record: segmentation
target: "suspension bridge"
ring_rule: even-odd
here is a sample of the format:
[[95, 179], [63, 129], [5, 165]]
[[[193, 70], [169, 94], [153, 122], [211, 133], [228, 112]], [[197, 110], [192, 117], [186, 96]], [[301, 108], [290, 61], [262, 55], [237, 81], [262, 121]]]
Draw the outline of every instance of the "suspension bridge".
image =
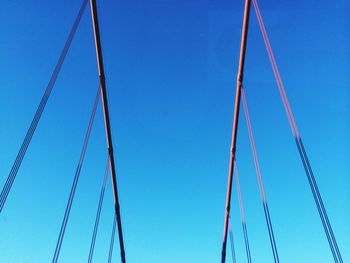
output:
[[[284, 109], [299, 160], [299, 165], [304, 169], [305, 181], [309, 188], [319, 219], [315, 224], [320, 224], [323, 229], [323, 234], [328, 246], [330, 255], [335, 263], [344, 263], [342, 252], [344, 248], [338, 241], [335, 229], [338, 227], [332, 224], [332, 218], [327, 214], [328, 208], [317, 182], [317, 173], [314, 172], [308, 151], [302, 139], [287, 93], [269, 37], [259, 5], [258, 0], [246, 0], [244, 5], [240, 48], [233, 114], [231, 145], [229, 149], [229, 157], [227, 181], [226, 200], [222, 200], [222, 210], [224, 217], [221, 247], [221, 253], [217, 255], [222, 263], [231, 261], [236, 262], [237, 247], [235, 244], [236, 236], [232, 229], [232, 223], [240, 220], [241, 227], [244, 239], [244, 249], [247, 262], [252, 262], [253, 249], [250, 242], [251, 235], [243, 201], [244, 190], [241, 186], [241, 180], [238, 170], [239, 156], [236, 156], [237, 143], [239, 139], [238, 128], [240, 122], [245, 122], [247, 129], [251, 152], [256, 175], [256, 181], [259, 191], [261, 206], [261, 210], [264, 214], [265, 230], [268, 236], [269, 247], [273, 262], [278, 263], [283, 256], [279, 251], [278, 241], [283, 237], [277, 236], [274, 230], [274, 214], [268, 202], [273, 196], [267, 197], [268, 193], [264, 186], [265, 174], [260, 164], [258, 144], [255, 140], [250, 112], [246, 90], [251, 88], [245, 86], [244, 77], [250, 73], [245, 71], [245, 58], [250, 49], [246, 47], [249, 42], [249, 24], [252, 14], [256, 17], [267, 55]], [[34, 115], [7, 175], [1, 175], [5, 178], [0, 197], [0, 217], [6, 213], [6, 205], [8, 200], [15, 199], [16, 193], [13, 189], [19, 177], [31, 175], [21, 174], [21, 166], [26, 157], [30, 152], [30, 145], [35, 136], [46, 107], [61, 71], [64, 67], [66, 58], [73, 43], [85, 12], [91, 11], [91, 27], [93, 31], [97, 65], [97, 72], [98, 82], [84, 136], [78, 160], [76, 164], [68, 196], [60, 196], [65, 200], [66, 204], [62, 218], [56, 244], [52, 251], [52, 262], [59, 262], [71, 213], [74, 206], [74, 200], [82, 170], [85, 164], [85, 157], [89, 149], [89, 142], [96, 117], [99, 113], [103, 116], [106, 145], [106, 154], [105, 168], [98, 182], [102, 186], [96, 199], [95, 215], [94, 224], [87, 231], [91, 231], [90, 247], [86, 254], [88, 263], [93, 261], [103, 204], [106, 198], [113, 199], [113, 208], [114, 214], [110, 221], [111, 225], [111, 232], [109, 238], [109, 245], [106, 249], [106, 262], [117, 261], [128, 262], [128, 243], [123, 231], [124, 223], [123, 219], [124, 207], [120, 205], [118, 187], [119, 174], [117, 173], [118, 155], [118, 149], [113, 140], [113, 124], [110, 119], [108, 84], [108, 72], [105, 74], [103, 44], [103, 38], [100, 33], [100, 20], [98, 8], [95, 0], [83, 0], [60, 53], [57, 61]], [[237, 195], [240, 218], [233, 218], [231, 211], [232, 190], [234, 189]], [[105, 192], [110, 181], [113, 196], [107, 196]], [[114, 243], [118, 244], [119, 256], [113, 255]], [[122, 201], [124, 206], [128, 206], [128, 199]], [[102, 112], [97, 111], [100, 102], [102, 106]], [[240, 117], [241, 108], [244, 115]], [[229, 251], [230, 259], [226, 258]], [[128, 175], [123, 175], [126, 179]]]

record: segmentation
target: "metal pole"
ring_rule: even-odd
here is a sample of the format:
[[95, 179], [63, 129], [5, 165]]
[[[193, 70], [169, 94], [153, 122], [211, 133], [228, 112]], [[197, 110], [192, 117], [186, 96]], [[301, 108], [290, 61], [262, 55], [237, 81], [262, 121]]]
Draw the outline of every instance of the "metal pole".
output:
[[109, 158], [110, 169], [111, 169], [112, 184], [114, 196], [115, 207], [115, 211], [117, 222], [119, 241], [120, 247], [121, 259], [122, 263], [126, 262], [125, 258], [125, 254], [123, 237], [121, 220], [118, 194], [116, 176], [113, 148], [111, 132], [109, 116], [108, 104], [106, 90], [105, 77], [103, 63], [101, 44], [98, 18], [96, 2], [95, 0], [90, 0], [92, 17], [94, 32], [95, 43], [97, 60], [98, 64], [98, 69], [100, 85], [103, 108], [105, 127]]
[[239, 62], [237, 79], [236, 90], [236, 94], [234, 110], [234, 115], [233, 124], [231, 145], [230, 152], [230, 158], [228, 175], [228, 179], [226, 201], [223, 238], [221, 263], [225, 263], [226, 256], [226, 252], [227, 236], [229, 220], [231, 199], [232, 185], [233, 173], [234, 163], [236, 151], [236, 142], [238, 126], [239, 111], [240, 107], [241, 91], [243, 80], [244, 64], [245, 60], [246, 46], [248, 30], [250, 9], [251, 4], [251, 0], [246, 0], [244, 14], [242, 30], [241, 42]]

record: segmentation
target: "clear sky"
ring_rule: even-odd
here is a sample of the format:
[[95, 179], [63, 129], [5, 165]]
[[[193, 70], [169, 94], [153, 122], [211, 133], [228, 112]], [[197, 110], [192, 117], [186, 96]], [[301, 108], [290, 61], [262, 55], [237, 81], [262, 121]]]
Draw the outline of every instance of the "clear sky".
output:
[[[214, 263], [220, 259], [232, 118], [243, 9], [243, 0], [198, 1], [158, 0], [104, 0], [98, 2], [112, 130], [116, 155], [117, 173], [127, 261], [133, 263]], [[260, 7], [290, 101], [345, 262], [350, 262], [350, 147], [349, 43], [349, 5], [347, 0], [273, 1], [260, 0]], [[83, 141], [98, 81], [90, 8], [87, 8], [56, 84], [0, 218], [0, 263], [51, 262], [63, 215]], [[278, 249], [281, 262], [332, 262], [331, 255], [279, 95], [255, 15], [252, 9], [248, 41], [245, 80], [246, 93]], [[82, 1], [2, 0], [0, 11], [1, 36], [0, 41], [0, 184], [2, 188]], [[60, 262], [87, 262], [90, 243], [107, 154], [101, 104], [97, 114], [61, 251]], [[244, 118], [240, 119], [237, 156], [253, 262], [273, 262]], [[107, 186], [93, 262], [106, 262], [113, 219], [113, 199], [109, 178]], [[237, 200], [235, 190], [232, 196], [233, 231], [239, 263], [246, 261]], [[119, 245], [116, 238], [113, 261], [119, 262]], [[227, 262], [231, 262], [229, 249]]]

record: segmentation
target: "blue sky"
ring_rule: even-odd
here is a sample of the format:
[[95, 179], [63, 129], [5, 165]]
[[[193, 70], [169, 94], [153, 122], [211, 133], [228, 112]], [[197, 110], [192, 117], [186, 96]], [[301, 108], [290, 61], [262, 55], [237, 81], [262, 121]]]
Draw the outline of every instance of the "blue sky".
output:
[[[233, 107], [243, 8], [243, 1], [176, 1], [172, 0], [132, 1], [107, 1], [98, 1], [112, 130], [116, 155], [117, 173], [127, 260], [131, 262], [174, 263], [219, 262], [220, 256]], [[350, 261], [350, 198], [349, 83], [349, 4], [345, 1], [261, 1], [260, 7], [287, 92], [345, 262]], [[0, 262], [49, 262], [52, 258], [98, 82], [90, 9], [85, 13], [56, 84], [0, 218]], [[255, 138], [281, 262], [333, 262], [328, 246], [282, 105], [255, 15], [252, 8], [246, 60], [245, 85]], [[1, 35], [0, 58], [0, 187], [4, 183], [47, 83], [80, 5], [80, 1], [16, 1], [4, 0], [0, 12]], [[101, 104], [97, 114], [60, 256], [60, 262], [87, 262], [90, 243], [107, 153]], [[240, 176], [253, 262], [273, 262], [244, 119], [242, 114], [238, 135], [237, 160]], [[94, 262], [106, 262], [113, 219], [113, 201], [110, 181], [108, 181], [94, 256]], [[239, 263], [246, 260], [235, 191], [232, 196], [233, 229]], [[118, 261], [119, 253], [116, 241], [113, 260]]]

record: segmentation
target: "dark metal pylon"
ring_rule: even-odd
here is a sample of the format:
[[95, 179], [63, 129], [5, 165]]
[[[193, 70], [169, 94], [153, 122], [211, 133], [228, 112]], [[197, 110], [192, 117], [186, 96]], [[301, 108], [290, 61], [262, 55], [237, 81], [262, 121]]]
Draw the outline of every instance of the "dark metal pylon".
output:
[[112, 140], [110, 123], [108, 105], [105, 78], [103, 62], [99, 26], [97, 8], [95, 0], [90, 0], [93, 26], [94, 30], [94, 34], [97, 60], [100, 85], [101, 95], [103, 107], [104, 118], [109, 158], [109, 162], [111, 171], [112, 185], [114, 195], [115, 211], [116, 218], [117, 222], [119, 241], [120, 247], [121, 259], [122, 263], [126, 262], [125, 258], [125, 254], [123, 237], [121, 220], [120, 209], [118, 194], [116, 177], [116, 173], [113, 149], [113, 145]]
[[251, 0], [246, 0], [245, 3], [244, 16], [243, 21], [240, 52], [238, 71], [236, 89], [236, 94], [234, 110], [234, 114], [233, 125], [231, 146], [230, 153], [230, 158], [228, 176], [228, 180], [225, 211], [224, 228], [222, 250], [221, 262], [224, 263], [226, 258], [226, 252], [227, 236], [229, 220], [232, 188], [232, 181], [233, 177], [234, 163], [236, 151], [236, 143], [238, 126], [239, 110], [240, 108], [241, 92], [243, 80], [244, 64], [245, 60], [246, 46], [248, 32], [249, 16], [250, 12]]

